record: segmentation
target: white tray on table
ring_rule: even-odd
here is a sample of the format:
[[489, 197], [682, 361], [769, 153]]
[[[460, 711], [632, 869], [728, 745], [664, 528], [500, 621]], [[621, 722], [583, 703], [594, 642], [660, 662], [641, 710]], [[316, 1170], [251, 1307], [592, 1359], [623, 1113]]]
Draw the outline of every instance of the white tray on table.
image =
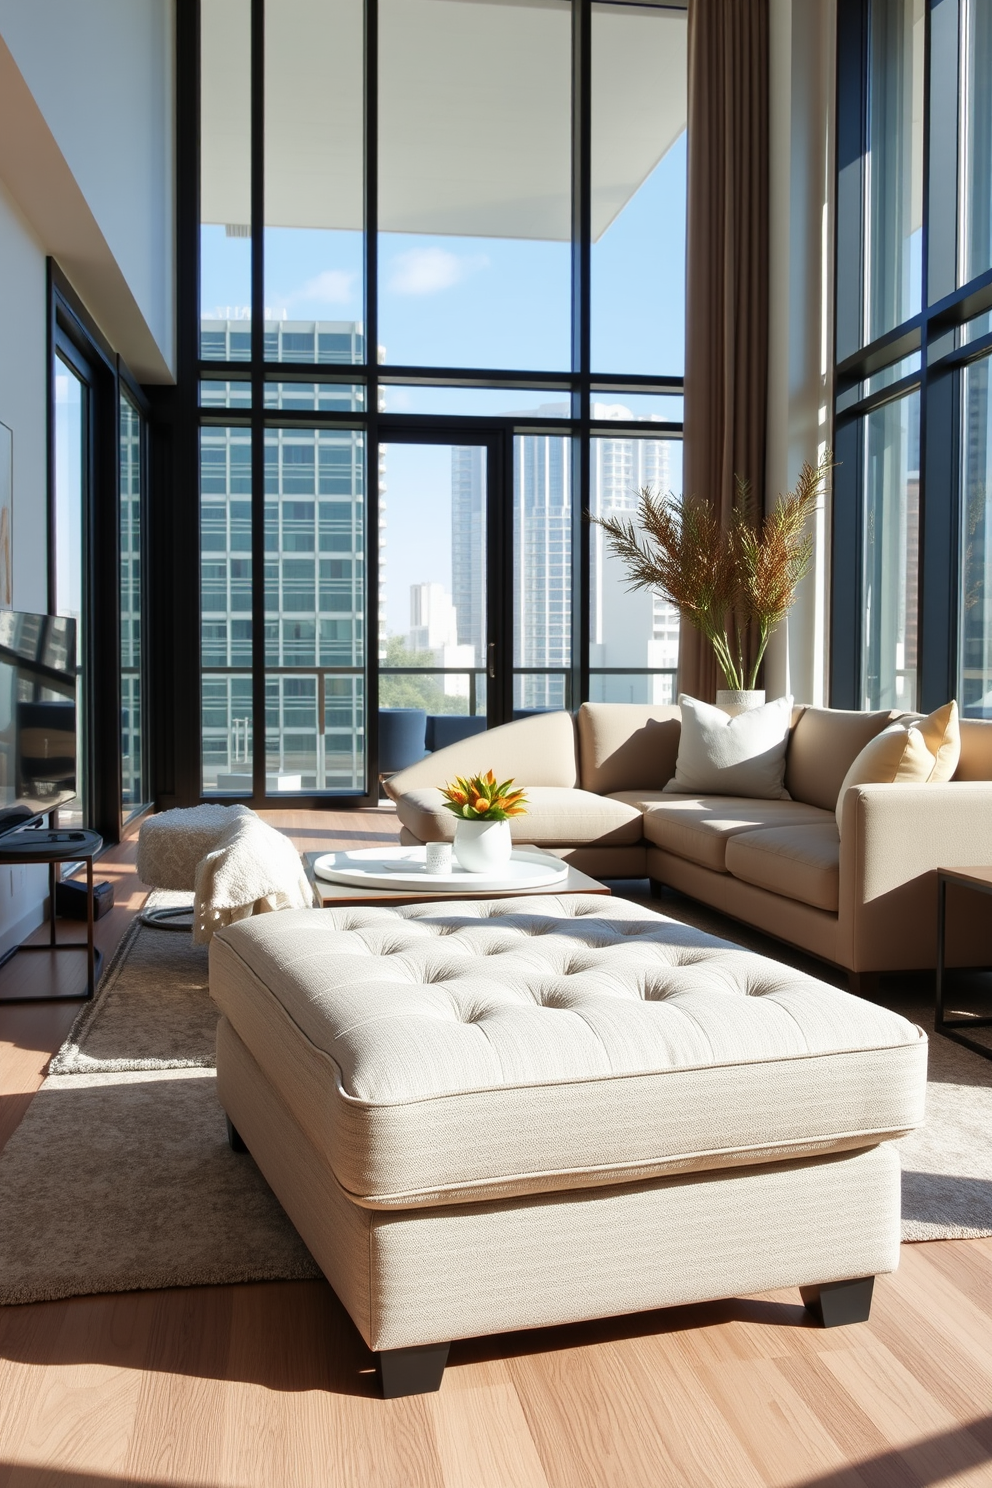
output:
[[420, 847], [340, 851], [323, 855], [314, 862], [313, 873], [325, 881], [366, 887], [461, 892], [524, 890], [556, 885], [568, 877], [568, 865], [557, 857], [534, 850], [514, 849], [508, 862], [496, 874], [465, 872], [454, 859], [451, 874], [428, 874], [425, 862], [425, 847]]

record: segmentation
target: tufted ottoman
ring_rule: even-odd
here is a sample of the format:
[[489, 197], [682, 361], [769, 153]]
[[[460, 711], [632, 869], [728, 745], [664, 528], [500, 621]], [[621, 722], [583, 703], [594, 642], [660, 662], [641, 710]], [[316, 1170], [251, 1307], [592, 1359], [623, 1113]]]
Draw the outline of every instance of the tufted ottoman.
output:
[[237, 924], [214, 937], [209, 988], [219, 1007], [218, 1084], [233, 1147], [248, 1149], [378, 1360], [385, 1395], [438, 1388], [451, 1339], [795, 1286], [826, 1325], [867, 1318], [873, 1275], [896, 1268], [900, 1233], [900, 1172], [892, 1140], [923, 1120], [927, 1049], [924, 1033], [897, 1015], [631, 903], [583, 895], [282, 913]]

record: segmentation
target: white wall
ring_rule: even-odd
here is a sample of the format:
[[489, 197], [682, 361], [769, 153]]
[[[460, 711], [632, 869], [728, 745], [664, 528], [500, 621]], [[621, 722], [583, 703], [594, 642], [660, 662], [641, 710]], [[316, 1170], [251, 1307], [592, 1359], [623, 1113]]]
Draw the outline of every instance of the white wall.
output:
[[[174, 221], [174, 0], [0, 0], [0, 36], [22, 77], [159, 352], [162, 366], [152, 367], [147, 352], [138, 351], [135, 358], [150, 364], [135, 370], [139, 375], [165, 381], [175, 370]], [[76, 286], [100, 324], [113, 332], [119, 311], [112, 284], [106, 283], [104, 306], [97, 275], [83, 275], [93, 281]], [[47, 249], [59, 256], [59, 245], [46, 241]], [[125, 356], [120, 334], [110, 336]], [[20, 201], [28, 216], [34, 217], [29, 203]]]
[[[770, 0], [770, 189], [770, 335], [767, 494], [768, 504], [794, 484], [804, 459], [814, 464], [832, 439], [832, 350], [834, 65], [837, 0]], [[827, 700], [830, 532], [829, 495], [816, 521], [814, 570], [802, 585], [794, 609], [769, 646], [766, 661], [766, 690], [771, 697], [791, 691], [798, 701], [822, 704]]]
[[[47, 609], [46, 304], [46, 269], [44, 249], [0, 183], [0, 327], [0, 420], [13, 430], [13, 606], [18, 609], [43, 612]], [[46, 869], [0, 866], [0, 956], [17, 943], [41, 919], [41, 904], [46, 892]]]

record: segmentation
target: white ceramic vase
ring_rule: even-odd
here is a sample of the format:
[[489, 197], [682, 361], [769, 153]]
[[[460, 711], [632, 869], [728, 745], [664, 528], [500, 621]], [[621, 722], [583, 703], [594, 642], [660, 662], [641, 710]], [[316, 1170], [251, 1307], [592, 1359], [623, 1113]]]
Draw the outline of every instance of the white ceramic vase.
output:
[[500, 820], [469, 820], [460, 817], [455, 824], [454, 853], [464, 871], [490, 875], [505, 866], [511, 857], [512, 845], [509, 821]]
[[716, 697], [716, 706], [722, 711], [733, 717], [750, 710], [765, 705], [765, 690], [718, 690]]

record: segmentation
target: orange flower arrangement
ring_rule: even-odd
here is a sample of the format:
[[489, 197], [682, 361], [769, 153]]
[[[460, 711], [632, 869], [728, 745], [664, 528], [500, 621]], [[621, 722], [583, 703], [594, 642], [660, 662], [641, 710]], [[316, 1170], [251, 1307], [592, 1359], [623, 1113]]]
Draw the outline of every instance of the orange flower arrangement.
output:
[[478, 775], [465, 779], [460, 777], [442, 788], [445, 807], [458, 817], [469, 820], [503, 821], [526, 813], [528, 803], [523, 789], [511, 790], [513, 779], [498, 784], [491, 769], [484, 775]]

